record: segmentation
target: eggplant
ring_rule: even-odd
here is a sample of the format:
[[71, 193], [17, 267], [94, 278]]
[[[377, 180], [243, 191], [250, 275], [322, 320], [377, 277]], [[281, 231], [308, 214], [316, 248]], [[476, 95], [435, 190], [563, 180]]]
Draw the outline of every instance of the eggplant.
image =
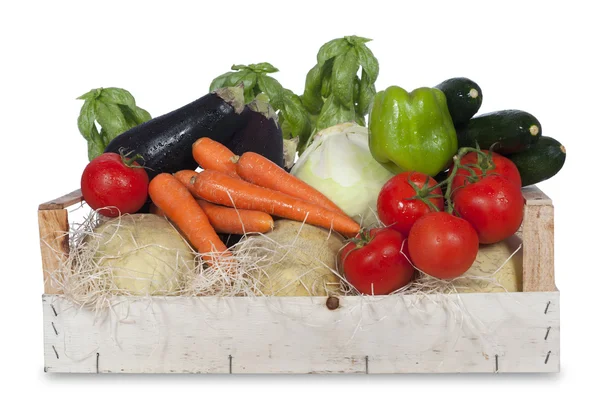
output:
[[242, 129], [245, 123], [243, 89], [239, 87], [219, 89], [167, 114], [157, 117], [135, 127], [121, 134], [111, 141], [106, 148], [104, 152], [124, 153], [130, 156], [141, 155], [139, 162], [147, 170], [150, 179], [161, 173], [174, 173], [180, 170], [188, 169], [195, 170], [198, 166], [192, 155], [192, 145], [199, 138], [208, 137], [221, 143], [229, 142], [236, 131]]
[[242, 128], [234, 133], [230, 140], [224, 143], [234, 154], [240, 156], [246, 152], [255, 152], [267, 158], [283, 168], [284, 167], [283, 138], [282, 132], [277, 121], [277, 116], [273, 108], [267, 103], [260, 100], [254, 100], [246, 106], [243, 112], [243, 116], [245, 124]]

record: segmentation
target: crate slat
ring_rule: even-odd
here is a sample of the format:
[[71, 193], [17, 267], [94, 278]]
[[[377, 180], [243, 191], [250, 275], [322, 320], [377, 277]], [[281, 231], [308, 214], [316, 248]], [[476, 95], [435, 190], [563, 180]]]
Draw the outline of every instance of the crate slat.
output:
[[47, 372], [120, 373], [250, 373], [366, 373], [557, 372], [559, 368], [559, 292], [542, 293], [478, 293], [426, 297], [420, 296], [340, 297], [340, 308], [332, 311], [325, 306], [325, 298], [296, 297], [266, 298], [165, 297], [150, 299], [122, 298], [113, 302], [113, 308], [97, 320], [90, 310], [79, 310], [61, 296], [47, 295], [43, 296], [45, 331], [45, 368]]

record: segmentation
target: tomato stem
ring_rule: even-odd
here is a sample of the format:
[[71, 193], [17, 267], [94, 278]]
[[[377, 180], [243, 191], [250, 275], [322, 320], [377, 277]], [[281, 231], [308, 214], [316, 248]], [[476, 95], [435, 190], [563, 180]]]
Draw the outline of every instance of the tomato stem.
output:
[[429, 199], [433, 198], [437, 198], [442, 197], [441, 195], [430, 194], [437, 186], [429, 187], [429, 182], [431, 177], [427, 176], [427, 177], [422, 188], [418, 187], [411, 179], [412, 172], [407, 179], [408, 184], [412, 187], [416, 194], [412, 197], [408, 198], [408, 200], [419, 200], [423, 202], [433, 211], [440, 211], [436, 205]]
[[144, 160], [143, 156], [139, 155], [141, 154], [136, 154], [135, 156], [131, 157], [130, 156], [133, 152], [134, 151], [127, 152], [129, 153], [124, 153], [124, 149], [122, 147], [119, 151], [123, 164], [130, 168], [143, 168], [142, 166], [133, 164], [139, 159]]

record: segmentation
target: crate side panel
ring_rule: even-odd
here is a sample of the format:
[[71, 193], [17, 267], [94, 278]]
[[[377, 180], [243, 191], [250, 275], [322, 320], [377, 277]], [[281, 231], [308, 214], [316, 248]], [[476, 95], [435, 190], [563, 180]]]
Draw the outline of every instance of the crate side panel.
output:
[[200, 298], [166, 297], [149, 300], [126, 298], [113, 301], [111, 310], [98, 315], [88, 310], [75, 308], [67, 299], [53, 295], [44, 296], [45, 363], [48, 372], [203, 373], [372, 373], [501, 372], [556, 372], [559, 366], [559, 331], [558, 292], [545, 293], [500, 293], [427, 296], [341, 297], [339, 309], [332, 311], [325, 307], [325, 298]]

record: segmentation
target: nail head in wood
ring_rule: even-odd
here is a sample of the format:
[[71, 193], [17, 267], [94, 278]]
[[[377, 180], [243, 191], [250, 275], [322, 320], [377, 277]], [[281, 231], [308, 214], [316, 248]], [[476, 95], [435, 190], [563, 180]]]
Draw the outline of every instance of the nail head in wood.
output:
[[329, 296], [326, 302], [326, 305], [329, 310], [335, 310], [339, 308], [339, 298], [334, 296]]

